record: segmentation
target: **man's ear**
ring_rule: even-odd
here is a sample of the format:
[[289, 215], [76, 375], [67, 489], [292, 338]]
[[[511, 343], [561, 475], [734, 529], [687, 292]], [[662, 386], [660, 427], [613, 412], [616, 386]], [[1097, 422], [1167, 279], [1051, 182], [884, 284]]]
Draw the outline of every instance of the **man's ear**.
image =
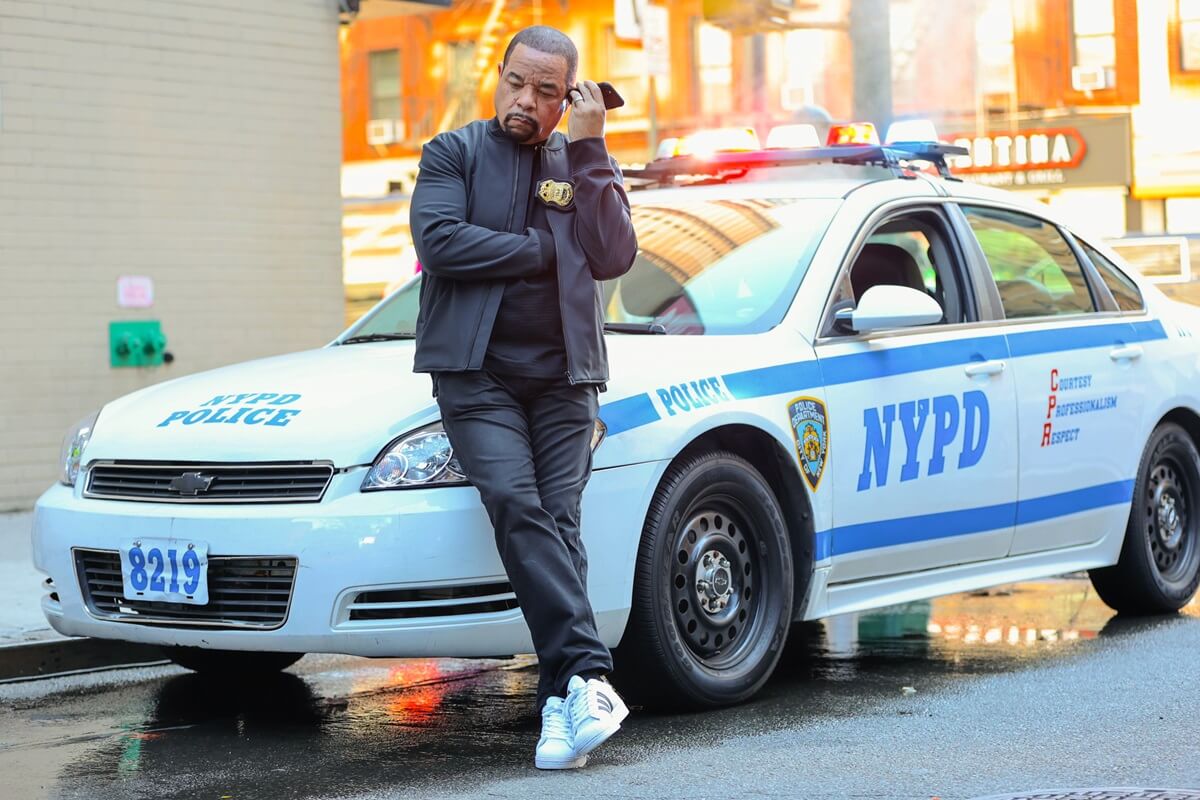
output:
[[498, 77], [503, 75], [504, 64], [502, 63], [501, 63], [497, 65], [497, 71]]

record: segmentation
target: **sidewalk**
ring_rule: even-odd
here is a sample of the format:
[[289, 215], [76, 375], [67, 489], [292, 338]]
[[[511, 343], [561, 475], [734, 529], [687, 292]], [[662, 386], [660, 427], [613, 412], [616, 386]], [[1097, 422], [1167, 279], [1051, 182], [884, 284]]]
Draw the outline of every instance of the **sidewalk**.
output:
[[0, 513], [0, 680], [31, 677], [52, 673], [159, 661], [163, 658], [155, 648], [121, 642], [62, 636], [51, 628], [40, 608], [45, 576], [34, 568], [32, 560], [31, 532], [33, 512]]

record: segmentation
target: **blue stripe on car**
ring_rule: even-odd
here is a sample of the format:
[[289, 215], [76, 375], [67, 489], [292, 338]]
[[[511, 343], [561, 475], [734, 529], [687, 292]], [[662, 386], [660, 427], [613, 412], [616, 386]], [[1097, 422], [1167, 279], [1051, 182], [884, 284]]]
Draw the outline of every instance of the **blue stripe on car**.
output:
[[642, 394], [605, 404], [601, 410], [601, 417], [606, 426], [608, 436], [613, 436], [628, 430], [652, 423], [660, 418], [652, 403], [648, 394]]
[[1015, 502], [834, 527], [817, 533], [817, 559], [884, 547], [990, 531], [1007, 527], [1045, 521], [1072, 514], [1130, 502], [1135, 482], [1128, 479]]
[[[930, 343], [905, 347], [769, 366], [727, 374], [721, 377], [735, 399], [746, 399], [807, 390], [820, 386], [828, 386], [912, 373], [984, 360], [1026, 356], [1156, 340], [1168, 338], [1160, 321], [1153, 320], [1139, 323], [1110, 323], [1070, 328], [1058, 328]], [[600, 412], [611, 436], [658, 421], [660, 416], [647, 393], [604, 404]]]

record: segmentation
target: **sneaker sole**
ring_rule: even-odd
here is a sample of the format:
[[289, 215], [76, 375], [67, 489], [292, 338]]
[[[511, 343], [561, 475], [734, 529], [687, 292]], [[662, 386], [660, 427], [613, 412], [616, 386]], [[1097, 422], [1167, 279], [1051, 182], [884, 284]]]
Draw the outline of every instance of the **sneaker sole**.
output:
[[576, 751], [585, 756], [601, 745], [621, 728], [619, 719], [606, 728], [600, 730], [593, 734], [587, 739], [582, 741], [577, 739], [574, 743]]
[[561, 761], [549, 759], [543, 759], [539, 757], [535, 757], [535, 765], [537, 769], [546, 770], [557, 770], [574, 769], [584, 767], [588, 760], [587, 755], [583, 754], [576, 758], [568, 761]]

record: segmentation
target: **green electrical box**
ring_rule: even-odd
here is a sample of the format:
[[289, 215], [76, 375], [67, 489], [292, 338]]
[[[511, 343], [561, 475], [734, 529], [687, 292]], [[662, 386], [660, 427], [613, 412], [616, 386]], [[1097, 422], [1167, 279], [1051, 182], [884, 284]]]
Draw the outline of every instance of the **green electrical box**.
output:
[[113, 321], [109, 323], [110, 343], [110, 366], [115, 367], [131, 367], [154, 366], [163, 364], [166, 345], [166, 338], [161, 331], [161, 326], [159, 320], [141, 320], [137, 321]]

